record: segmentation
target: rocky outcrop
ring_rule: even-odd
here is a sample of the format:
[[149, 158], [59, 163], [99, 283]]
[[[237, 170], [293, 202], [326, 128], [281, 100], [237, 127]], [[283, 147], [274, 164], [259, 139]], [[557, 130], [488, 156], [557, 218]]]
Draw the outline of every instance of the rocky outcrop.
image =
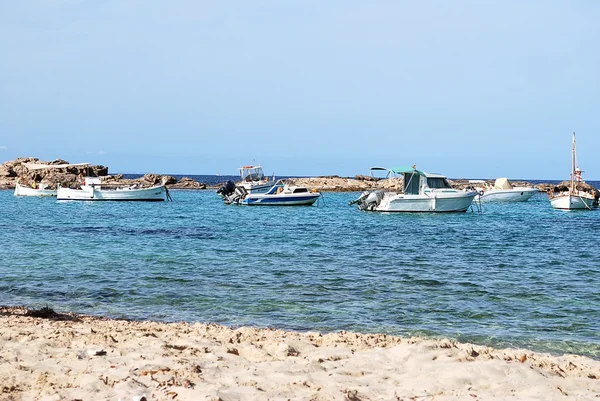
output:
[[[55, 168], [31, 170], [26, 167], [26, 163], [54, 165], [70, 164], [66, 160], [59, 159], [49, 162], [38, 159], [39, 158], [27, 157], [25, 158], [18, 158], [12, 161], [8, 161], [0, 165], [0, 188], [14, 188], [17, 181], [27, 184], [35, 182], [48, 184], [49, 188], [56, 188], [59, 184], [65, 186], [70, 186], [76, 183], [78, 174], [85, 171], [86, 167], [71, 166], [62, 168]], [[94, 176], [106, 176], [108, 173], [108, 168], [101, 165], [87, 166], [87, 174]]]
[[102, 177], [102, 185], [106, 187], [128, 186], [135, 185], [142, 187], [147, 187], [159, 184], [164, 181], [169, 188], [194, 189], [201, 189], [206, 188], [206, 184], [200, 183], [188, 177], [184, 177], [179, 181], [173, 176], [154, 174], [147, 174], [137, 179], [124, 179], [122, 174], [108, 175], [108, 167], [99, 165], [84, 167], [71, 166], [67, 167], [36, 170], [29, 170], [24, 163], [31, 163], [53, 165], [69, 164], [70, 162], [60, 159], [49, 162], [41, 161], [37, 158], [28, 157], [6, 162], [0, 165], [0, 189], [13, 189], [18, 181], [27, 184], [35, 182], [47, 184], [49, 188], [56, 188], [59, 184], [64, 187], [75, 187], [78, 183], [78, 176], [80, 172], [85, 175]]
[[353, 192], [363, 191], [373, 189], [378, 189], [401, 190], [403, 179], [401, 178], [379, 179], [367, 176], [357, 176], [354, 178], [345, 178], [337, 176], [321, 176], [323, 177], [301, 178], [295, 178], [286, 180], [290, 185], [302, 186], [316, 189], [320, 191]]
[[183, 177], [172, 187], [174, 188], [185, 189], [204, 189], [208, 186], [206, 184], [200, 183], [188, 177]]
[[[538, 184], [540, 191], [546, 192], [550, 194], [569, 191], [571, 185], [570, 181], [563, 181], [558, 184]], [[584, 182], [576, 182], [574, 187], [578, 190], [586, 192], [594, 196], [597, 204], [600, 197], [600, 191], [589, 184]]]

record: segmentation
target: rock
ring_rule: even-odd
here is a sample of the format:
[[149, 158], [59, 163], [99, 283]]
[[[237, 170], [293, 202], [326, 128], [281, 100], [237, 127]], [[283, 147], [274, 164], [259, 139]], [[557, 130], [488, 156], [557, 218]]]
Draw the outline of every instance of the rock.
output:
[[0, 165], [0, 177], [4, 177], [8, 178], [13, 177], [17, 177], [17, 173], [11, 167], [3, 165]]
[[172, 188], [183, 189], [204, 189], [206, 188], [206, 184], [197, 182], [191, 178], [187, 177], [182, 177], [181, 179], [172, 186]]
[[379, 181], [380, 179], [375, 177], [362, 175], [357, 175], [353, 178], [356, 180], [367, 181]]

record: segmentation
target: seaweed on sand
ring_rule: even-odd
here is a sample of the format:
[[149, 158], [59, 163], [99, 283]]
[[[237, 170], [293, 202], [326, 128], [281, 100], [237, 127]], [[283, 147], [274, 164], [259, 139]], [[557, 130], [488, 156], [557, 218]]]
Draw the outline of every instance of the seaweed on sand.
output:
[[30, 309], [28, 308], [26, 313], [25, 314], [26, 316], [44, 318], [54, 319], [58, 317], [60, 315], [57, 313], [51, 308], [46, 305], [46, 306], [39, 309]]

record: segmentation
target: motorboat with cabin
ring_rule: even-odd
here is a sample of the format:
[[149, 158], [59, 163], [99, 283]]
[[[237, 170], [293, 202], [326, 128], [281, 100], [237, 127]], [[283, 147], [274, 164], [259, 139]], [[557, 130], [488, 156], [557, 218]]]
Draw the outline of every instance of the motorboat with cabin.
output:
[[475, 190], [459, 190], [452, 187], [445, 176], [438, 174], [422, 172], [414, 165], [410, 167], [398, 167], [390, 169], [379, 167], [371, 168], [371, 172], [375, 170], [388, 170], [388, 177], [399, 175], [403, 176], [401, 192], [380, 190], [366, 191], [361, 194], [358, 199], [351, 201], [350, 205], [356, 204], [360, 210], [383, 212], [464, 212], [468, 210], [477, 194]]
[[232, 204], [252, 206], [309, 206], [314, 204], [321, 195], [319, 191], [309, 189], [305, 187], [288, 185], [282, 180], [278, 180], [267, 192], [247, 192], [244, 186], [237, 186], [230, 192], [223, 193], [222, 195], [226, 204]]
[[478, 193], [476, 200], [486, 201], [507, 202], [521, 202], [526, 201], [539, 192], [538, 188], [533, 187], [513, 186], [509, 179], [504, 177], [495, 179], [494, 185], [491, 185], [487, 182], [483, 180], [469, 180], [469, 184], [473, 186]]
[[223, 193], [230, 192], [236, 186], [243, 187], [247, 193], [265, 193], [271, 189], [275, 183], [275, 177], [266, 177], [261, 166], [247, 165], [239, 168], [240, 176], [240, 182], [237, 184], [230, 180], [218, 189], [217, 193], [223, 197]]
[[579, 167], [577, 163], [576, 152], [576, 147], [575, 132], [573, 132], [572, 141], [571, 170], [569, 187], [567, 190], [556, 193], [552, 191], [548, 193], [550, 203], [553, 208], [567, 210], [591, 210], [596, 201], [594, 194], [584, 190], [583, 187], [584, 182], [582, 176], [583, 171]]

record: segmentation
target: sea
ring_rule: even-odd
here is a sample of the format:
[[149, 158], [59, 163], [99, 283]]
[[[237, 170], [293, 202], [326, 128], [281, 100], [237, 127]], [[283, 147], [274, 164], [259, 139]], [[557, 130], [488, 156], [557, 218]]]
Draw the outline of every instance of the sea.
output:
[[[600, 359], [600, 211], [562, 211], [552, 209], [543, 192], [524, 203], [486, 203], [463, 214], [385, 214], [361, 211], [347, 204], [360, 194], [326, 192], [313, 207], [254, 207], [225, 205], [214, 190], [170, 190], [173, 202], [60, 202], [53, 198], [14, 197], [11, 190], [0, 191], [0, 305], [49, 306], [55, 310], [135, 320], [210, 322], [236, 327], [249, 326], [324, 332], [349, 331], [450, 339], [501, 348], [523, 348], [555, 354], [572, 353]], [[218, 176], [190, 176], [213, 186], [236, 177]], [[597, 188], [600, 182], [589, 182]]]

